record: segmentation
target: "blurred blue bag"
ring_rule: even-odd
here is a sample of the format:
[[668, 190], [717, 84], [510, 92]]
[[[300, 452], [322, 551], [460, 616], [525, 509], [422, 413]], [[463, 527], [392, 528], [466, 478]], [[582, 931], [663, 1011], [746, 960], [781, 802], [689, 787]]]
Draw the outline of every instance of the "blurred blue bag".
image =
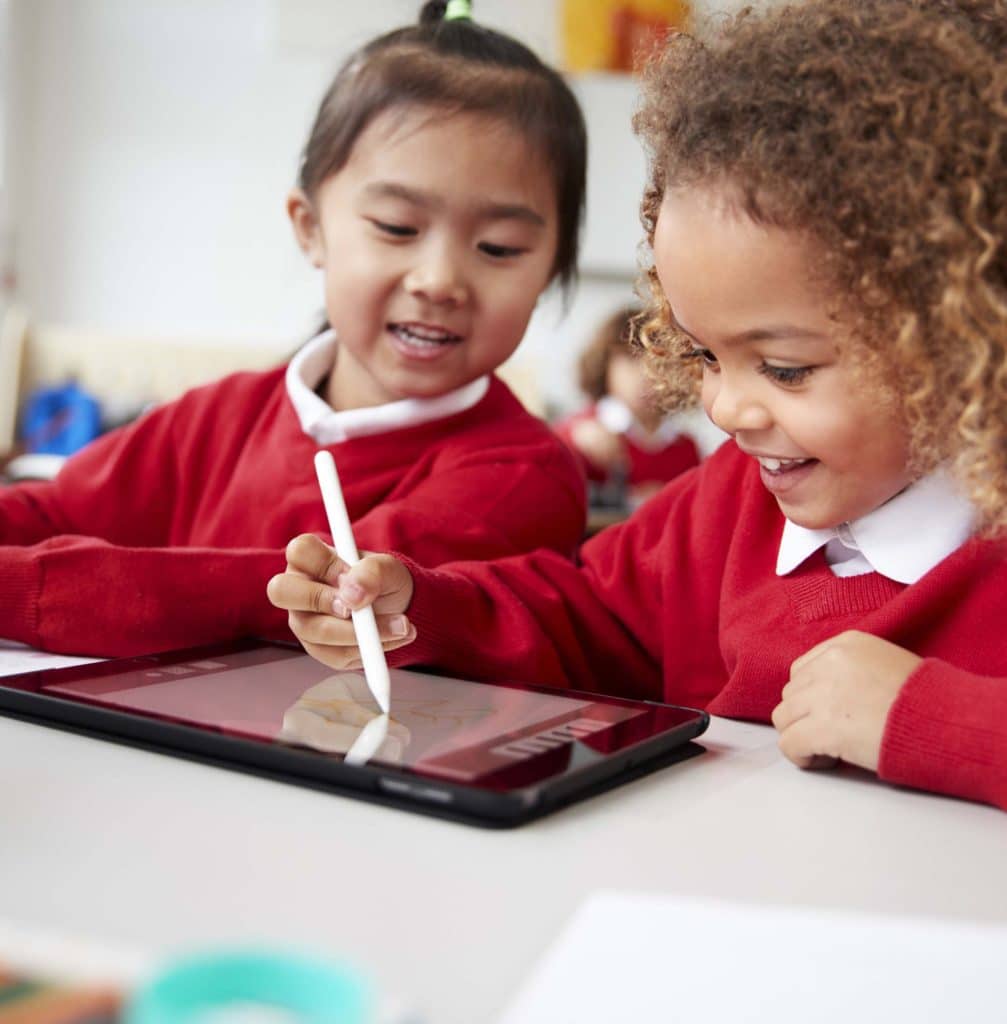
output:
[[100, 406], [95, 398], [72, 382], [64, 385], [39, 389], [28, 397], [22, 414], [20, 436], [27, 452], [63, 455], [70, 455], [101, 434]]

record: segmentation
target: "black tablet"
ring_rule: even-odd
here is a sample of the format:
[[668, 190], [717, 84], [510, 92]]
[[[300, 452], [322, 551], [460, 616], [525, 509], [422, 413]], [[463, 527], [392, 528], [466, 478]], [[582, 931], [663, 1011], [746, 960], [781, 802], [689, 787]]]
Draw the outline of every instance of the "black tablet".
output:
[[382, 716], [360, 671], [333, 672], [294, 647], [252, 641], [0, 677], [0, 711], [6, 714], [331, 790], [343, 794], [487, 826], [513, 826], [700, 750], [688, 741], [705, 731], [706, 713], [664, 704], [512, 684], [485, 684], [407, 670], [392, 670], [391, 713]]

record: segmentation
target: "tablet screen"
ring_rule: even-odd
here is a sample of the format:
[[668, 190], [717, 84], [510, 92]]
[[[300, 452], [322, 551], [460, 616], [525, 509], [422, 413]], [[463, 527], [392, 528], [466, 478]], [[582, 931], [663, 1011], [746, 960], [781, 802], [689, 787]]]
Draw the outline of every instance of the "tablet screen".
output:
[[266, 744], [305, 748], [351, 763], [369, 763], [412, 770], [429, 778], [506, 790], [567, 771], [579, 760], [601, 757], [694, 719], [697, 713], [662, 705], [508, 685], [485, 684], [406, 670], [391, 670], [392, 694], [390, 713], [382, 716], [360, 671], [334, 672], [298, 650], [272, 644], [184, 658], [186, 652], [103, 663], [4, 681], [40, 694], [90, 704]]

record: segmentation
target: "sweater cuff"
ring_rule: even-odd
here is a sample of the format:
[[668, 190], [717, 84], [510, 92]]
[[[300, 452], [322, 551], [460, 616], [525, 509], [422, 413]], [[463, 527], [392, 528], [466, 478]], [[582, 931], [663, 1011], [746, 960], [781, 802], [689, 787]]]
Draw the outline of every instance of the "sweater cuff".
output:
[[935, 792], [992, 803], [1007, 808], [1007, 680], [977, 675], [932, 658], [923, 661], [905, 683], [887, 717], [877, 774], [886, 781]]
[[41, 589], [41, 570], [37, 560], [28, 559], [28, 548], [0, 547], [0, 638], [23, 643], [36, 647], [40, 646], [38, 630], [38, 612]]
[[396, 553], [397, 558], [407, 567], [413, 579], [414, 591], [410, 604], [405, 613], [417, 632], [417, 638], [410, 644], [389, 653], [388, 661], [395, 666], [426, 665], [444, 668], [464, 643], [464, 634], [459, 634], [458, 625], [451, 622], [452, 615], [445, 613], [445, 608], [465, 607], [465, 603], [480, 599], [480, 592], [465, 578], [421, 566], [408, 557]]

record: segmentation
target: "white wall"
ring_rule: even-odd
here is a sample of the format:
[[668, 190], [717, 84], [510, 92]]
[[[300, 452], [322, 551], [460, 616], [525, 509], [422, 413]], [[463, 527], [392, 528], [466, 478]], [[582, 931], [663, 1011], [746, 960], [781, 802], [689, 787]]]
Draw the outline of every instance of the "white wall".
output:
[[324, 58], [276, 52], [264, 41], [264, 5], [250, 0], [21, 0], [19, 10], [29, 42], [22, 54], [30, 104], [21, 143], [25, 173], [17, 200], [21, 296], [37, 318], [146, 333], [223, 335], [254, 340], [290, 331], [318, 304], [316, 290], [291, 240], [282, 202], [296, 174], [298, 152], [330, 70]]
[[[317, 102], [342, 56], [376, 31], [413, 20], [420, 3], [409, 0], [371, 0], [366, 5], [314, 0], [10, 0], [17, 109], [11, 119], [10, 177], [20, 295], [36, 319], [146, 335], [213, 336], [251, 344], [298, 337], [320, 312], [320, 285], [292, 242], [283, 206]], [[631, 272], [643, 163], [625, 127], [626, 160], [594, 160], [606, 173], [603, 185], [591, 188], [586, 272], [575, 303], [565, 320], [556, 295], [544, 301], [520, 354], [542, 364], [543, 390], [561, 407], [577, 402], [571, 366], [577, 350], [600, 316], [632, 295]], [[556, 58], [556, 13], [547, 0], [480, 0], [479, 18], [521, 37], [550, 61]], [[584, 85], [588, 118], [616, 124], [633, 99], [623, 86], [611, 91], [614, 107], [593, 109], [591, 97], [598, 89]], [[597, 137], [592, 144], [610, 157], [619, 147]], [[725, 9], [741, 0], [710, 0]], [[606, 194], [617, 199], [603, 208], [598, 197]]]

